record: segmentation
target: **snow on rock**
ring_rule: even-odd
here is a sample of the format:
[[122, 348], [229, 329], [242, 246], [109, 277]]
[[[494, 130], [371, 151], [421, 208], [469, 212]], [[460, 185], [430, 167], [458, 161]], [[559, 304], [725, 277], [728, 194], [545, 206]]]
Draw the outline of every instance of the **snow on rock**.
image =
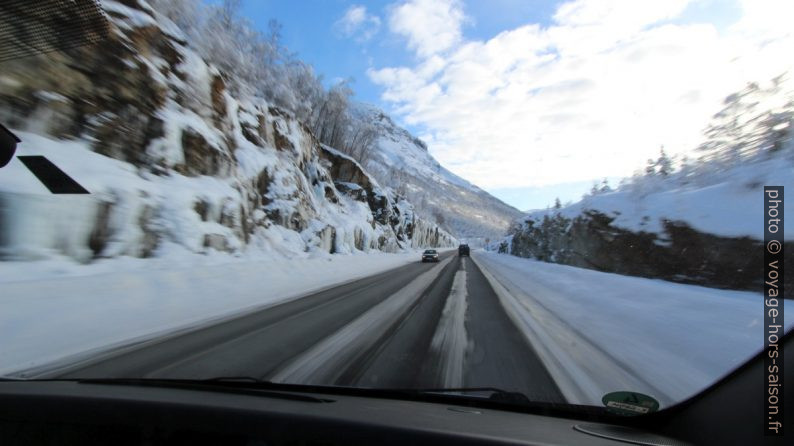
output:
[[[559, 208], [532, 212], [513, 225], [509, 237], [494, 246], [497, 250], [528, 258], [630, 275], [649, 277], [720, 288], [754, 290], [762, 286], [764, 249], [763, 245], [764, 185], [782, 186], [787, 189], [794, 189], [794, 164], [783, 156], [743, 163], [727, 170], [708, 175], [678, 176], [667, 178], [640, 178], [613, 191], [587, 196], [579, 202]], [[787, 218], [784, 226], [787, 257], [794, 251], [794, 218]], [[787, 279], [786, 286], [794, 286], [794, 279]], [[700, 167], [705, 171], [709, 164]]]
[[[782, 74], [768, 82], [754, 82], [724, 99], [722, 109], [711, 118], [703, 133], [703, 141], [692, 154], [697, 154], [697, 158], [676, 155], [671, 157], [662, 149], [657, 160], [649, 159], [644, 171], [622, 181], [615, 191], [605, 182], [596, 186], [579, 202], [564, 206], [557, 201], [554, 208], [529, 213], [510, 228], [509, 237], [494, 245], [499, 251], [544, 261], [584, 267], [598, 270], [729, 289], [757, 290], [763, 287], [765, 186], [794, 187], [794, 139], [791, 132], [794, 125], [794, 81]], [[782, 240], [787, 261], [794, 261], [794, 218], [784, 219]], [[794, 287], [794, 277], [785, 280], [786, 288]]]
[[251, 250], [289, 256], [312, 252], [347, 253], [372, 250], [393, 251], [426, 246], [450, 246], [457, 241], [434, 223], [418, 218], [404, 197], [389, 189], [381, 188], [356, 162], [320, 144], [311, 132], [288, 111], [282, 110], [264, 100], [226, 87], [226, 75], [191, 48], [174, 23], [154, 11], [146, 2], [136, 0], [123, 2], [103, 1], [114, 32], [95, 47], [12, 61], [4, 67], [5, 87], [0, 94], [0, 117], [20, 136], [19, 155], [45, 155], [92, 192], [89, 196], [51, 196], [16, 159], [4, 170], [0, 179], [0, 258], [4, 260], [39, 260], [63, 255], [82, 262], [117, 256], [158, 257], [172, 243], [198, 255], [218, 251], [241, 255]]

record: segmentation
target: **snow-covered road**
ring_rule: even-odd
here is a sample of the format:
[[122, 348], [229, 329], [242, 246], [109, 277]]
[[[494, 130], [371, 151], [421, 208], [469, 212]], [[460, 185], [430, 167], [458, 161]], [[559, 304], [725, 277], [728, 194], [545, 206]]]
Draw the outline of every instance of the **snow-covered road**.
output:
[[600, 405], [603, 394], [623, 389], [651, 394], [666, 406], [691, 396], [741, 364], [762, 348], [760, 294], [721, 290], [604, 273], [475, 250], [472, 259], [445, 252], [439, 265], [418, 263], [418, 253], [333, 256], [262, 261], [221, 262], [205, 258], [198, 264], [175, 267], [153, 260], [123, 264], [118, 261], [68, 268], [57, 274], [53, 265], [39, 264], [48, 269], [48, 280], [31, 280], [12, 263], [0, 264], [3, 294], [0, 300], [0, 332], [6, 341], [0, 347], [0, 373], [21, 376], [207, 378], [218, 376], [250, 376], [285, 382], [394, 388], [493, 387], [525, 393], [531, 400]]
[[416, 258], [409, 264], [294, 299], [285, 300], [235, 317], [122, 346], [67, 359], [15, 373], [24, 377], [128, 377], [205, 379], [222, 376], [248, 376], [272, 381], [304, 384], [402, 388], [424, 388], [489, 386], [518, 391], [537, 401], [564, 402], [562, 395], [542, 364], [502, 308], [496, 295], [474, 263], [453, 253], [444, 253], [438, 264], [419, 263]]

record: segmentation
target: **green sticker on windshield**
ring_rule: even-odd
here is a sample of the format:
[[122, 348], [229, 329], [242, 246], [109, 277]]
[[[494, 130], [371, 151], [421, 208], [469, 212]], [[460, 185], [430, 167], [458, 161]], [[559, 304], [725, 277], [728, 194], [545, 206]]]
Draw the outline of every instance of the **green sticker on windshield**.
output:
[[602, 402], [609, 411], [615, 413], [622, 415], [641, 415], [655, 412], [659, 407], [659, 402], [652, 397], [637, 392], [620, 391], [607, 394], [602, 398]]

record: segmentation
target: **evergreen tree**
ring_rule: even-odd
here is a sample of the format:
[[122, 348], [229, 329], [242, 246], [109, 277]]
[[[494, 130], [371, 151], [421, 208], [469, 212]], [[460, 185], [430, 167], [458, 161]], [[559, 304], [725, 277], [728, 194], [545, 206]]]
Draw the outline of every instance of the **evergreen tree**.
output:
[[670, 175], [674, 171], [672, 160], [667, 154], [662, 146], [660, 150], [660, 155], [658, 159], [655, 164], [658, 170], [657, 171], [660, 176], [666, 177]]
[[645, 174], [648, 176], [655, 176], [656, 174], [656, 161], [653, 161], [655, 160], [649, 158], [647, 161], [647, 164], [645, 168]]
[[601, 185], [599, 191], [601, 193], [607, 193], [612, 191], [612, 189], [609, 185], [607, 178], [604, 178], [601, 183]]

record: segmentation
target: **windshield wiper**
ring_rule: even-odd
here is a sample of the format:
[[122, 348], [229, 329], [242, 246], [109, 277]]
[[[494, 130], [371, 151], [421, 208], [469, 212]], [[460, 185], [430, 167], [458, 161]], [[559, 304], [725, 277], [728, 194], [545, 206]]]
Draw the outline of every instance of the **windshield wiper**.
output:
[[[528, 404], [532, 401], [523, 393], [506, 390], [494, 387], [463, 387], [461, 388], [419, 388], [415, 389], [409, 388], [354, 388], [359, 390], [405, 394], [406, 395], [442, 395], [480, 398], [500, 402]], [[202, 380], [202, 382], [245, 385], [252, 384], [256, 387], [279, 388], [283, 389], [284, 387], [294, 388], [294, 384], [277, 383], [248, 376], [230, 376], [226, 377], [218, 377]], [[332, 386], [333, 390], [340, 387]]]
[[198, 381], [211, 383], [213, 382], [224, 383], [242, 383], [269, 384], [276, 384], [269, 381], [257, 378], [250, 376], [221, 376], [205, 379], [200, 380]]
[[21, 379], [7, 379], [11, 381], [65, 381], [89, 384], [124, 385], [175, 388], [238, 393], [309, 402], [328, 403], [336, 401], [327, 397], [331, 395], [342, 395], [375, 398], [384, 398], [441, 403], [479, 406], [558, 416], [580, 415], [584, 413], [603, 414], [604, 408], [538, 401], [532, 401], [523, 393], [492, 387], [431, 388], [380, 388], [281, 383], [269, 381], [251, 376], [221, 376], [205, 379], [113, 378], [58, 379], [35, 380]]
[[165, 387], [173, 388], [177, 387], [213, 391], [235, 392], [309, 402], [317, 402], [321, 403], [334, 402], [334, 400], [307, 395], [303, 393], [292, 393], [301, 391], [301, 386], [279, 384], [251, 377], [219, 377], [207, 379], [170, 379], [148, 378], [101, 378], [79, 379], [73, 380], [78, 383], [85, 384], [98, 384]]
[[467, 400], [474, 399], [503, 403], [527, 405], [533, 402], [523, 393], [492, 387], [433, 388], [369, 388], [338, 386], [327, 386], [303, 385], [273, 382], [250, 376], [221, 376], [205, 379], [192, 380], [178, 379], [129, 379], [125, 378], [111, 379], [83, 379], [77, 381], [89, 383], [144, 385], [166, 385], [220, 386], [224, 388], [265, 390], [276, 391], [306, 391], [311, 392], [324, 391], [351, 391], [362, 394], [388, 394], [411, 397], [441, 396]]
[[463, 388], [413, 389], [399, 389], [401, 390], [392, 389], [391, 391], [403, 392], [411, 394], [426, 395], [432, 395], [459, 396], [465, 398], [479, 398], [491, 401], [520, 404], [530, 404], [531, 400], [525, 395], [519, 392], [509, 391], [493, 387], [461, 387]]
[[[315, 392], [320, 391], [353, 391], [357, 393], [388, 394], [412, 397], [425, 396], [444, 396], [465, 399], [474, 399], [513, 404], [532, 404], [531, 400], [523, 393], [492, 387], [430, 388], [377, 388], [334, 386], [301, 385], [286, 383], [278, 383], [250, 376], [220, 376], [206, 379], [171, 379], [149, 378], [106, 378], [68, 379], [63, 381], [75, 381], [79, 383], [155, 386], [165, 386], [220, 387], [224, 389], [245, 389], [294, 392], [299, 391]], [[30, 381], [25, 379], [6, 377], [1, 377], [0, 381]], [[306, 398], [327, 401], [327, 400], [307, 396]], [[64, 379], [53, 379], [58, 382]]]

